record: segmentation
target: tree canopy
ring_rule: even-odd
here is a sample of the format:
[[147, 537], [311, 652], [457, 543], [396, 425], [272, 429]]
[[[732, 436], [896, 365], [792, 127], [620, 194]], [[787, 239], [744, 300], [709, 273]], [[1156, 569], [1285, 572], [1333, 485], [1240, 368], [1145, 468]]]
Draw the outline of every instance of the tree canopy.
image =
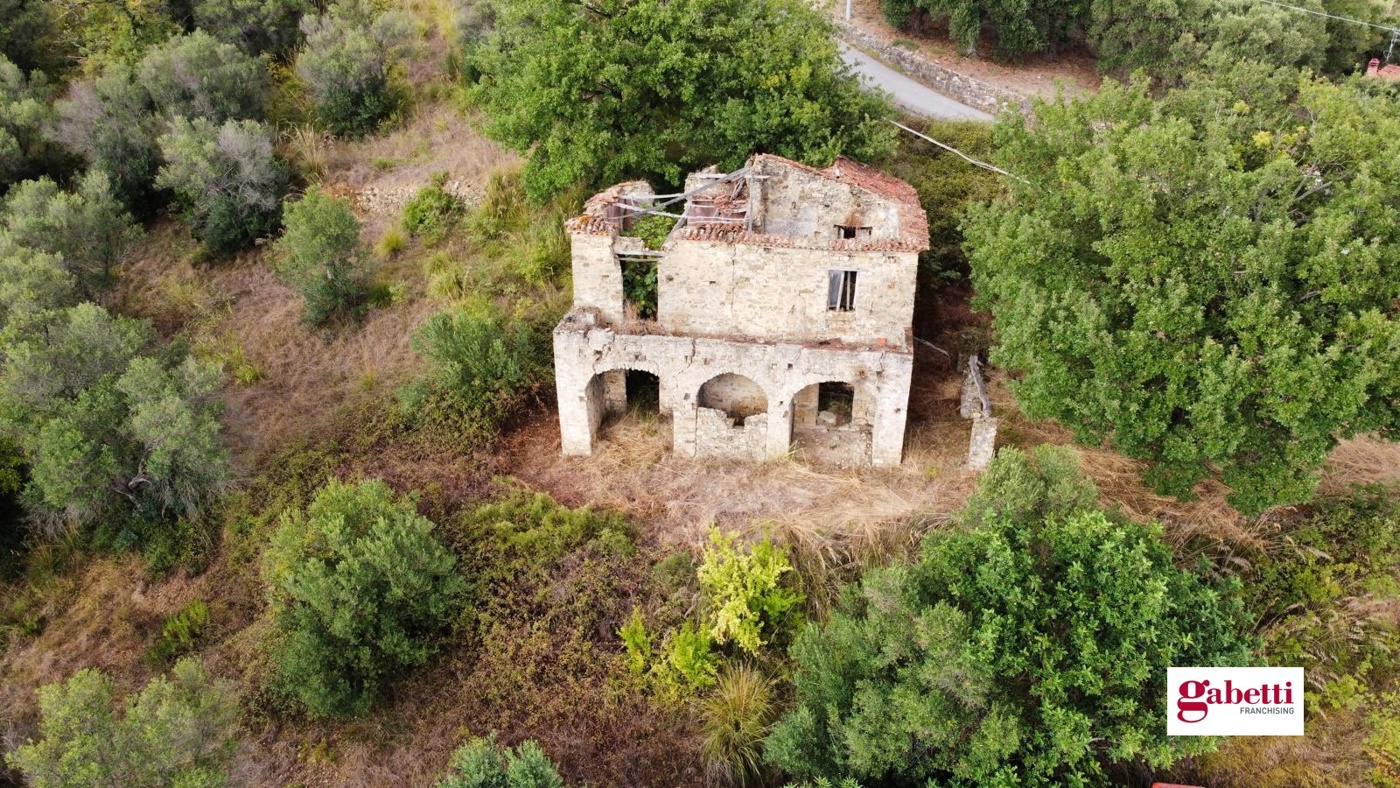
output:
[[1243, 64], [1227, 75], [1192, 78], [1186, 86], [1155, 100], [1144, 84], [1106, 85], [1094, 98], [1036, 104], [1036, 123], [1006, 122], [998, 127], [998, 163], [1024, 180], [1009, 183], [1011, 196], [971, 212], [965, 228], [978, 305], [992, 310], [998, 344], [991, 359], [1013, 373], [1012, 391], [1028, 416], [1062, 421], [1083, 444], [1103, 444], [1152, 463], [1146, 479], [1164, 492], [1188, 496], [1197, 482], [1216, 475], [1232, 488], [1231, 503], [1245, 512], [1309, 498], [1328, 452], [1341, 438], [1368, 433], [1400, 437], [1400, 267], [1400, 221], [1393, 206], [1400, 195], [1400, 104], [1360, 83], [1341, 85]]
[[1096, 493], [1063, 449], [1040, 449], [1032, 458], [1013, 449], [1002, 449], [962, 513], [958, 529], [930, 533], [917, 563], [868, 571], [825, 625], [810, 624], [794, 645], [796, 705], [775, 727], [767, 741], [768, 758], [798, 779], [854, 779], [866, 785], [1060, 785], [1102, 781], [1106, 762], [1142, 762], [1157, 769], [1214, 746], [1210, 739], [1165, 736], [1166, 668], [1172, 665], [1237, 665], [1251, 663], [1238, 594], [1176, 567], [1158, 525], [1142, 526], [1096, 509]]
[[865, 159], [889, 149], [893, 128], [882, 122], [890, 110], [882, 98], [862, 92], [856, 79], [842, 63], [828, 22], [804, 3], [793, 0], [615, 0], [583, 4], [559, 0], [501, 3], [493, 32], [467, 53], [471, 66], [481, 75], [477, 95], [488, 115], [487, 133], [528, 156], [523, 182], [532, 200], [540, 201], [574, 184], [608, 182], [640, 176], [677, 184], [688, 170], [711, 164], [735, 168], [755, 151], [770, 152], [825, 166], [839, 153]]

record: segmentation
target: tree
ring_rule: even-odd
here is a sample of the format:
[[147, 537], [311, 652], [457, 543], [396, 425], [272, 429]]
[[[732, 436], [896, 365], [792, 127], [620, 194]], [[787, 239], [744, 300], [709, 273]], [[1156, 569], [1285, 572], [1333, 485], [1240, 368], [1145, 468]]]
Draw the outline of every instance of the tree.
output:
[[0, 0], [0, 58], [7, 59], [26, 72], [41, 69], [56, 69], [63, 65], [60, 53], [54, 51], [52, 36], [56, 14], [52, 3], [42, 0]]
[[1025, 56], [1071, 42], [1088, 10], [1084, 0], [933, 0], [916, 0], [915, 5], [926, 13], [936, 22], [947, 22], [949, 34], [966, 54], [974, 54], [985, 32], [990, 32], [994, 41], [993, 56], [999, 60], [1019, 60]]
[[121, 64], [106, 68], [98, 78], [76, 82], [70, 87], [67, 97], [54, 105], [59, 118], [55, 131], [55, 139], [69, 151], [85, 159], [92, 169], [104, 173], [108, 178], [114, 195], [131, 210], [148, 209], [147, 202], [159, 163], [159, 152], [155, 143], [155, 125], [150, 98], [144, 87], [136, 83], [129, 68]]
[[10, 184], [23, 178], [39, 174], [43, 171], [51, 158], [44, 132], [46, 126], [52, 122], [53, 111], [48, 102], [48, 87], [42, 72], [32, 72], [27, 79], [19, 68], [0, 53], [0, 194]]
[[1198, 481], [1217, 475], [1233, 490], [1229, 501], [1245, 513], [1310, 497], [1319, 468], [1338, 439], [1369, 432], [1392, 438], [1400, 433], [1400, 319], [1393, 308], [1400, 286], [1400, 224], [1388, 208], [1400, 179], [1400, 106], [1357, 85], [1339, 85], [1243, 64], [1228, 75], [1192, 78], [1186, 87], [1154, 101], [1144, 85], [1108, 86], [1088, 100], [1037, 105], [1035, 126], [1001, 125], [999, 164], [1026, 181], [1009, 182], [1010, 197], [972, 211], [965, 228], [978, 305], [991, 310], [998, 342], [991, 359], [1013, 373], [1012, 390], [1027, 416], [1060, 420], [1085, 444], [1103, 444], [1152, 463], [1145, 478], [1163, 492], [1187, 496]]
[[317, 326], [338, 314], [358, 316], [369, 287], [365, 268], [366, 254], [359, 237], [360, 227], [347, 199], [334, 197], [313, 186], [301, 200], [285, 204], [283, 218], [284, 234], [275, 247], [280, 259], [277, 268], [277, 276], [301, 294], [305, 303], [303, 321]]
[[4, 234], [0, 234], [0, 331], [14, 317], [25, 317], [41, 310], [54, 309], [75, 305], [79, 300], [79, 292], [76, 280], [66, 267], [61, 255], [47, 253], [16, 244]]
[[159, 137], [158, 142], [165, 163], [158, 172], [157, 185], [174, 191], [183, 204], [195, 235], [215, 255], [227, 255], [250, 246], [258, 239], [275, 231], [278, 224], [280, 201], [287, 185], [287, 170], [275, 155], [270, 131], [265, 124], [250, 120], [227, 121], [220, 126], [199, 117], [192, 121], [177, 116], [171, 123], [169, 132]]
[[236, 746], [237, 708], [231, 683], [211, 678], [199, 660], [188, 658], [177, 663], [168, 678], [158, 677], [124, 703], [119, 714], [115, 706], [112, 680], [96, 669], [85, 669], [63, 683], [46, 685], [39, 690], [41, 739], [23, 745], [6, 756], [10, 765], [22, 771], [35, 788], [83, 785], [166, 786], [215, 786], [227, 783], [226, 771]]
[[0, 370], [0, 432], [12, 437], [23, 450], [32, 474], [21, 498], [33, 516], [52, 525], [86, 525], [106, 514], [126, 515], [149, 523], [202, 515], [227, 479], [227, 456], [217, 442], [221, 401], [216, 395], [219, 373], [217, 365], [188, 359], [172, 364], [146, 355], [156, 339], [148, 323], [111, 314], [94, 304], [84, 303], [70, 308], [37, 311], [12, 318], [0, 336], [5, 361]]
[[85, 174], [74, 193], [65, 192], [47, 178], [22, 183], [13, 188], [5, 201], [0, 236], [12, 244], [59, 256], [83, 296], [93, 298], [112, 284], [114, 268], [124, 257], [140, 231], [112, 193], [107, 176], [98, 169]]
[[201, 29], [192, 33], [173, 37], [148, 52], [141, 61], [138, 70], [138, 79], [148, 92], [157, 110], [167, 116], [181, 116], [206, 119], [216, 125], [230, 119], [261, 119], [267, 88], [267, 74], [262, 62], [231, 44], [221, 42]]
[[280, 61], [290, 60], [300, 41], [298, 25], [301, 18], [314, 9], [315, 4], [309, 0], [194, 0], [193, 11], [195, 25], [222, 41], [236, 45], [245, 53], [255, 57], [266, 53]]
[[553, 763], [535, 740], [527, 740], [514, 749], [497, 745], [494, 734], [489, 738], [475, 738], [463, 745], [454, 753], [451, 773], [438, 783], [437, 788], [564, 788], [565, 784]]
[[375, 480], [352, 485], [332, 481], [317, 494], [305, 512], [284, 515], [265, 554], [264, 574], [278, 631], [272, 649], [281, 687], [308, 713], [316, 717], [361, 715], [370, 708], [380, 681], [401, 669], [423, 665], [436, 650], [435, 636], [451, 618], [463, 582], [453, 571], [455, 559], [432, 534], [433, 523], [416, 513], [411, 502], [397, 500], [386, 484]]
[[505, 5], [490, 37], [468, 55], [481, 77], [475, 92], [488, 117], [487, 134], [528, 156], [523, 178], [530, 199], [539, 202], [574, 184], [649, 177], [678, 185], [686, 172], [706, 164], [736, 168], [754, 151], [772, 152], [813, 164], [827, 165], [840, 153], [865, 159], [891, 149], [894, 128], [883, 122], [891, 112], [883, 98], [862, 92], [856, 77], [843, 65], [828, 20], [797, 0], [613, 0], [584, 4], [558, 0], [529, 0]]
[[767, 758], [799, 779], [846, 778], [877, 785], [1083, 784], [1102, 781], [1104, 764], [1141, 762], [1156, 770], [1215, 746], [1210, 739], [1165, 737], [1166, 669], [1172, 665], [1239, 665], [1252, 663], [1237, 586], [1216, 584], [1176, 566], [1158, 525], [1140, 525], [1095, 508], [1096, 491], [1078, 472], [1066, 450], [1045, 448], [1030, 456], [1005, 448], [993, 462], [960, 517], [959, 527], [927, 536], [918, 562], [868, 571], [825, 625], [810, 624], [794, 644], [796, 707], [779, 721], [767, 741]]
[[314, 111], [320, 122], [337, 135], [357, 137], [371, 132], [396, 109], [398, 101], [391, 84], [391, 69], [413, 36], [412, 22], [399, 12], [378, 13], [368, 0], [338, 0], [322, 15], [304, 17], [301, 24], [306, 43], [296, 61], [296, 72], [308, 84], [314, 103]]

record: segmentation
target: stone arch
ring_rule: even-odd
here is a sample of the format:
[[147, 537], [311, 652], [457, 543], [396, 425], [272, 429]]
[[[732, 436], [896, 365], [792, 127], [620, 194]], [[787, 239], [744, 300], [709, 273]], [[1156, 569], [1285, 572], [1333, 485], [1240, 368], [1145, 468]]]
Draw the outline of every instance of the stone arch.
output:
[[600, 397], [601, 418], [621, 416], [634, 407], [653, 408], [659, 413], [669, 413], [669, 407], [663, 395], [663, 379], [657, 366], [648, 362], [634, 361], [607, 366], [595, 372], [585, 389], [585, 398]]
[[769, 398], [763, 387], [749, 377], [735, 373], [723, 373], [710, 378], [698, 388], [695, 398], [693, 445], [694, 455], [738, 459], [761, 459], [769, 455]]
[[831, 379], [812, 382], [798, 390], [791, 398], [793, 414], [791, 436], [792, 445], [808, 459], [845, 466], [870, 464], [872, 454], [873, 410], [872, 392], [858, 380]]

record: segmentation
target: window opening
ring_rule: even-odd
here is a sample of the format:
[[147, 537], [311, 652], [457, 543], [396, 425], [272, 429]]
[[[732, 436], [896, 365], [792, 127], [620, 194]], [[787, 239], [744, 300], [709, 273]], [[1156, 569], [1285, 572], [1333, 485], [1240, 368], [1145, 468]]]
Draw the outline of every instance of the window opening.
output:
[[857, 272], [852, 270], [830, 270], [829, 275], [828, 310], [844, 312], [853, 311], [856, 291]]

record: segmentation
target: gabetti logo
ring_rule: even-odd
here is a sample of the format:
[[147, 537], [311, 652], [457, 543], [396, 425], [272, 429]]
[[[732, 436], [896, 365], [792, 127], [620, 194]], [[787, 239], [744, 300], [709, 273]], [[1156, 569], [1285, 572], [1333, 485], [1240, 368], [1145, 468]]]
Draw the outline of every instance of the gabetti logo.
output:
[[1245, 735], [1303, 735], [1303, 668], [1201, 668], [1173, 667], [1168, 669], [1168, 710], [1167, 731], [1169, 735], [1199, 735], [1222, 736]]

